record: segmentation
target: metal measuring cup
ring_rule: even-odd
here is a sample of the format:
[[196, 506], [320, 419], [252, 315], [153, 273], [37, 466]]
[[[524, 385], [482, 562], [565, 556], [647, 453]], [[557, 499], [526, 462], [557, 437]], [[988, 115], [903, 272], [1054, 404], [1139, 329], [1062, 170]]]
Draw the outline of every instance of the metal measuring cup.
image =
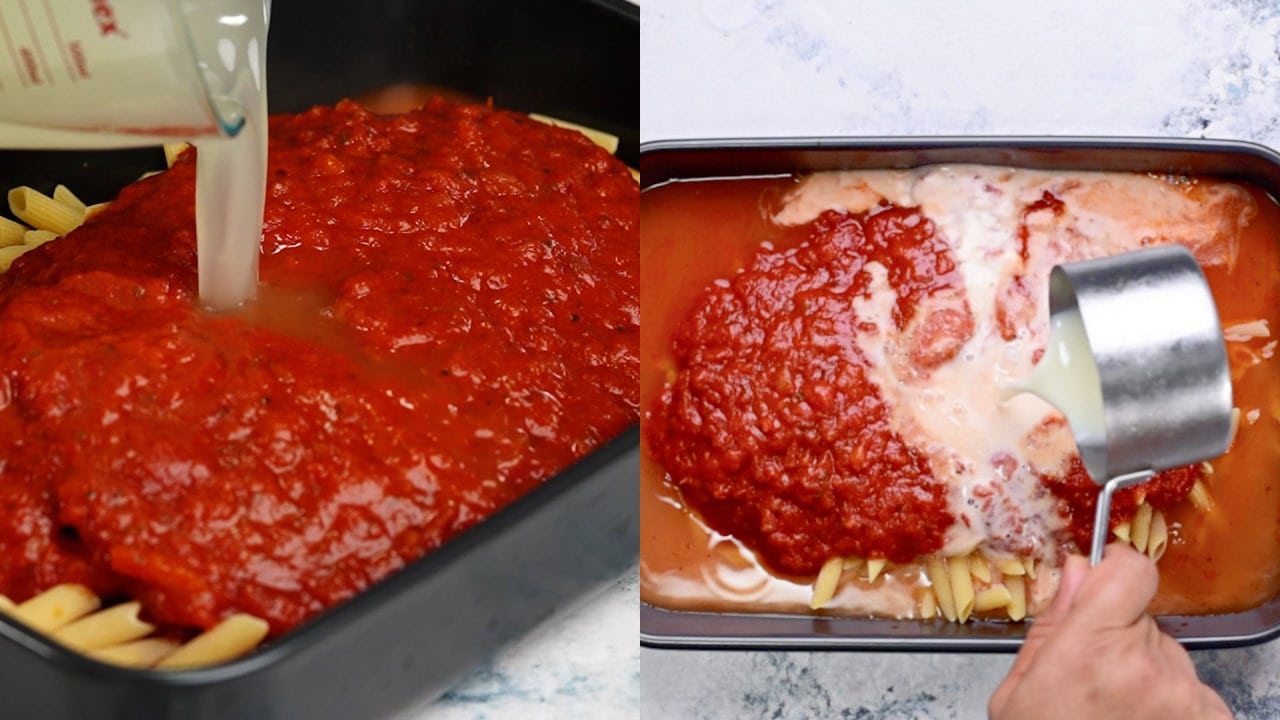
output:
[[1072, 428], [1087, 472], [1102, 487], [1097, 506], [1090, 555], [1091, 566], [1100, 562], [1109, 531], [1111, 497], [1116, 490], [1149, 480], [1157, 471], [1215, 458], [1227, 450], [1232, 436], [1232, 390], [1225, 345], [1215, 304], [1203, 273], [1190, 252], [1182, 246], [1169, 245], [1056, 266], [1051, 272], [1049, 286], [1050, 316], [1077, 309], [1102, 384], [1103, 435], [1088, 438]]

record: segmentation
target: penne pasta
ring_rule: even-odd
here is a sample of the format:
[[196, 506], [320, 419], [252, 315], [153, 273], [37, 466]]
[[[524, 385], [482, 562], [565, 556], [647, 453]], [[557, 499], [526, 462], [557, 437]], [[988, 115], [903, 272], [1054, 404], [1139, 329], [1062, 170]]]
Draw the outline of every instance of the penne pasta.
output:
[[836, 557], [828, 560], [821, 569], [815, 581], [810, 603], [811, 609], [819, 609], [826, 605], [834, 596], [841, 575], [843, 571], [844, 559]]
[[923, 619], [932, 619], [936, 617], [938, 613], [938, 609], [936, 600], [932, 591], [927, 590], [922, 596], [920, 604], [920, 617]]
[[55, 200], [27, 186], [20, 186], [9, 191], [8, 200], [10, 208], [14, 215], [35, 229], [50, 231], [59, 236], [64, 235], [80, 225], [84, 219], [84, 212], [78, 212]]
[[1189, 492], [1188, 497], [1192, 504], [1202, 513], [1209, 513], [1213, 508], [1214, 502], [1208, 490], [1201, 480], [1197, 479]]
[[866, 562], [867, 580], [872, 583], [880, 574], [886, 565], [887, 561], [882, 558], [869, 558]]
[[1026, 585], [1024, 576], [1017, 575], [1005, 577], [1005, 586], [1011, 595], [1007, 610], [1010, 620], [1019, 621], [1025, 619], [1027, 612]]
[[165, 155], [167, 167], [172, 167], [177, 158], [190, 146], [188, 143], [167, 143], [163, 145], [163, 150]]
[[1152, 517], [1146, 551], [1147, 555], [1158, 562], [1167, 549], [1168, 539], [1168, 528], [1163, 512], [1154, 510]]
[[942, 558], [938, 556], [931, 556], [925, 560], [926, 573], [932, 585], [937, 604], [943, 615], [949, 621], [956, 622], [957, 616], [956, 607], [947, 566]]
[[1001, 559], [996, 561], [996, 568], [1002, 575], [1007, 576], [1016, 575], [1020, 576], [1026, 574], [1026, 568], [1023, 563], [1019, 558], [1010, 557]]
[[639, 182], [641, 177], [639, 171], [633, 168], [629, 168], [636, 182]]
[[1126, 521], [1118, 524], [1113, 528], [1112, 532], [1115, 537], [1126, 544], [1131, 544], [1131, 530], [1132, 528], [1131, 521]]
[[51, 231], [45, 230], [32, 230], [24, 233], [23, 244], [29, 248], [33, 248], [60, 237]]
[[549, 125], [577, 131], [612, 154], [616, 154], [619, 142], [619, 138], [608, 133], [592, 128], [570, 122], [549, 116], [533, 113], [529, 113], [530, 118]]
[[965, 623], [973, 611], [975, 595], [972, 579], [968, 554], [947, 558], [946, 562], [953, 595], [958, 622]]
[[168, 639], [147, 636], [156, 630], [155, 626], [140, 619], [141, 603], [133, 601], [98, 611], [100, 599], [86, 587], [71, 583], [53, 587], [18, 605], [0, 595], [0, 611], [38, 631], [44, 632], [63, 645], [100, 661], [131, 667], [148, 668], [173, 654], [178, 656], [163, 667], [174, 669], [182, 669], [218, 663], [240, 656], [257, 646], [265, 638], [269, 628], [265, 620], [249, 615], [235, 615], [184, 645]]
[[54, 200], [83, 215], [86, 209], [86, 205], [68, 188], [64, 185], [60, 184], [55, 187], [52, 197]]
[[39, 632], [49, 633], [97, 610], [101, 603], [98, 597], [84, 586], [75, 584], [62, 584], [54, 587], [18, 605], [10, 612], [11, 616]]
[[8, 218], [0, 217], [0, 247], [6, 247], [23, 243], [23, 237], [28, 230], [24, 225]]
[[244, 654], [258, 645], [266, 636], [269, 628], [267, 622], [259, 618], [239, 613], [228, 618], [209, 630], [193, 639], [155, 665], [156, 669], [181, 670], [210, 665], [231, 660]]
[[1230, 420], [1229, 437], [1227, 446], [1229, 451], [1234, 445], [1238, 432], [1241, 414], [1240, 407], [1233, 407]]
[[139, 619], [141, 604], [135, 601], [118, 605], [87, 616], [61, 628], [52, 634], [54, 639], [71, 648], [83, 651], [98, 649], [130, 642], [145, 637], [155, 630], [155, 626]]
[[0, 247], [0, 272], [7, 271], [16, 259], [26, 252], [32, 249], [29, 245], [19, 244], [6, 247]]
[[1144, 502], [1138, 506], [1131, 524], [1131, 541], [1133, 546], [1138, 552], [1145, 553], [1148, 545], [1152, 516], [1152, 507]]
[[862, 558], [854, 557], [844, 558], [842, 567], [844, 571], [856, 571], [862, 568], [863, 562], [864, 562]]
[[124, 644], [92, 650], [86, 653], [89, 657], [103, 662], [126, 667], [149, 668], [176, 651], [180, 647], [176, 641], [160, 638], [148, 638]]
[[1036, 577], [1036, 563], [1034, 558], [1029, 556], [1022, 559], [1022, 563], [1025, 569], [1025, 573], [1030, 579], [1034, 580]]
[[998, 584], [984, 589], [975, 595], [973, 605], [974, 612], [986, 612], [997, 609], [1008, 607], [1012, 601], [1012, 593], [1004, 584]]
[[104, 210], [111, 204], [109, 200], [104, 202], [91, 205], [86, 208], [85, 219], [90, 219]]
[[969, 557], [970, 570], [974, 578], [980, 579], [983, 583], [991, 584], [992, 580], [990, 565], [986, 557], [979, 552], [975, 551]]

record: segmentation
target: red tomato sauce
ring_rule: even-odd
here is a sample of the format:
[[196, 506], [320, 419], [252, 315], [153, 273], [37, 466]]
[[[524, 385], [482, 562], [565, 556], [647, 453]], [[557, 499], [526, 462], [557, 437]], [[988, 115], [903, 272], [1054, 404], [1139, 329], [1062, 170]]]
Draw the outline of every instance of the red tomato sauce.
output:
[[195, 308], [194, 153], [187, 153], [169, 171], [126, 188], [116, 202], [71, 235], [26, 254], [0, 280], [0, 590], [18, 602], [58, 582], [83, 582], [101, 595], [137, 597], [152, 618], [168, 626], [207, 628], [234, 611], [259, 615], [276, 635], [356, 593], [494, 512], [636, 422], [638, 400], [638, 189], [626, 166], [581, 136], [489, 107], [435, 101], [405, 116], [372, 116], [351, 103], [272, 118], [260, 299], [242, 314], [214, 316]]
[[[1068, 521], [1068, 533], [1079, 549], [1090, 549], [1099, 487], [1088, 474], [1080, 457], [1076, 455], [1071, 458], [1068, 472], [1061, 476], [1040, 475], [1041, 482], [1060, 500], [1062, 510]], [[1203, 478], [1204, 472], [1201, 466], [1193, 465], [1162, 471], [1140, 485], [1116, 491], [1112, 498], [1110, 521], [1111, 527], [1132, 519], [1139, 504], [1143, 501], [1160, 510], [1168, 511], [1186, 497], [1197, 479]]]
[[[947, 508], [946, 487], [930, 475], [927, 458], [889, 429], [889, 409], [866, 374], [867, 362], [853, 342], [858, 319], [849, 306], [851, 295], [865, 292], [871, 277], [862, 268], [873, 259], [884, 265], [897, 296], [893, 321], [901, 328], [914, 316], [919, 298], [950, 289], [960, 282], [947, 246], [934, 236], [932, 223], [912, 209], [887, 208], [874, 214], [853, 216], [829, 211], [813, 223], [808, 240], [790, 252], [760, 252], [745, 271], [707, 290], [675, 335], [674, 353], [678, 374], [664, 389], [644, 426], [650, 449], [687, 501], [718, 532], [735, 536], [757, 550], [766, 564], [785, 575], [812, 575], [833, 556], [885, 557], [903, 562], [937, 550], [954, 519]], [[914, 346], [930, 351], [909, 354], [925, 365], [939, 363], [937, 347], [956, 349], [959, 344], [922, 336]], [[970, 323], [924, 323], [925, 331], [955, 337], [973, 329]]]

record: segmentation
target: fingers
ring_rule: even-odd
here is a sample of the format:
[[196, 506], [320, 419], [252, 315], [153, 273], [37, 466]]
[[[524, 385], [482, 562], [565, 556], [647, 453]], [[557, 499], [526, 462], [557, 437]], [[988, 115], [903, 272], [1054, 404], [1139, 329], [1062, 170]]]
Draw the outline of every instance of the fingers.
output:
[[1033, 660], [1043, 642], [1053, 634], [1054, 628], [1067, 617], [1080, 586], [1089, 571], [1087, 560], [1083, 556], [1073, 555], [1068, 558], [1063, 567], [1058, 590], [1050, 606], [1042, 613], [1033, 619], [1032, 626], [1026, 637], [1010, 672], [1011, 677], [1021, 675]]
[[1170, 664], [1173, 670], [1190, 677], [1197, 677], [1197, 673], [1189, 653], [1173, 638], [1163, 632], [1151, 620], [1150, 625], [1150, 632], [1154, 635], [1157, 650]]
[[1200, 682], [1187, 651], [1159, 628], [1146, 611], [1159, 581], [1153, 562], [1126, 546], [1109, 546], [1101, 564], [1091, 570], [1083, 558], [1069, 557], [1062, 571], [1058, 592], [1049, 608], [1037, 617], [1011, 670], [990, 699], [988, 709], [990, 718], [1039, 717], [1046, 713], [1045, 698], [1054, 697], [1053, 717], [1097, 717], [1100, 713], [1118, 717], [1193, 717], [1216, 720], [1232, 717], [1230, 709], [1212, 688]]
[[1157, 589], [1158, 575], [1153, 562], [1127, 545], [1113, 544], [1107, 547], [1102, 563], [1091, 570], [1081, 582], [1072, 605], [1071, 622], [1080, 626], [1098, 629], [1127, 627], [1146, 616], [1146, 610]]
[[[1226, 720], [1234, 717], [1229, 707], [1217, 692], [1211, 687], [1199, 681], [1198, 675], [1190, 656], [1186, 649], [1170, 636], [1159, 630], [1151, 620], [1149, 630], [1155, 637], [1158, 654], [1163, 657], [1170, 671], [1196, 685], [1195, 695], [1198, 699], [1199, 713], [1192, 716], [1206, 720]], [[1197, 707], [1194, 700], [1187, 708]]]

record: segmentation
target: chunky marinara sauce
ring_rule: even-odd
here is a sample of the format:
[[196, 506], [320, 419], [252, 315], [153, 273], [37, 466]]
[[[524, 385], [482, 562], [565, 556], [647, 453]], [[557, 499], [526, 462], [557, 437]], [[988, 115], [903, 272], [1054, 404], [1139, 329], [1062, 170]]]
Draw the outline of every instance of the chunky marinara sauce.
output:
[[[754, 546], [774, 570], [793, 575], [813, 574], [833, 556], [878, 556], [904, 562], [937, 549], [954, 518], [948, 512], [945, 486], [930, 476], [927, 459], [889, 428], [889, 411], [866, 374], [866, 361], [851, 339], [858, 320], [849, 299], [865, 291], [870, 276], [862, 268], [873, 259], [885, 265], [898, 298], [893, 315], [900, 328], [912, 317], [920, 296], [946, 291], [955, 281], [955, 266], [945, 245], [934, 237], [931, 223], [914, 211], [894, 208], [867, 217], [828, 212], [815, 222], [808, 241], [790, 252], [760, 252], [747, 270], [708, 289], [675, 337], [674, 353], [679, 372], [662, 393], [646, 424], [650, 449], [686, 499], [712, 527]], [[963, 322], [934, 324], [914, 340], [909, 353], [923, 364], [936, 364], [967, 328]]]
[[277, 634], [370, 585], [501, 507], [636, 421], [638, 362], [638, 189], [625, 166], [581, 136], [487, 107], [436, 102], [399, 117], [370, 115], [351, 103], [272, 118], [260, 301], [240, 315], [216, 316], [197, 309], [192, 152], [165, 173], [128, 187], [109, 209], [66, 238], [24, 255], [0, 281], [0, 592], [18, 601], [59, 582], [84, 582], [101, 595], [138, 597], [153, 618], [169, 626], [206, 628], [233, 611], [261, 615]]

